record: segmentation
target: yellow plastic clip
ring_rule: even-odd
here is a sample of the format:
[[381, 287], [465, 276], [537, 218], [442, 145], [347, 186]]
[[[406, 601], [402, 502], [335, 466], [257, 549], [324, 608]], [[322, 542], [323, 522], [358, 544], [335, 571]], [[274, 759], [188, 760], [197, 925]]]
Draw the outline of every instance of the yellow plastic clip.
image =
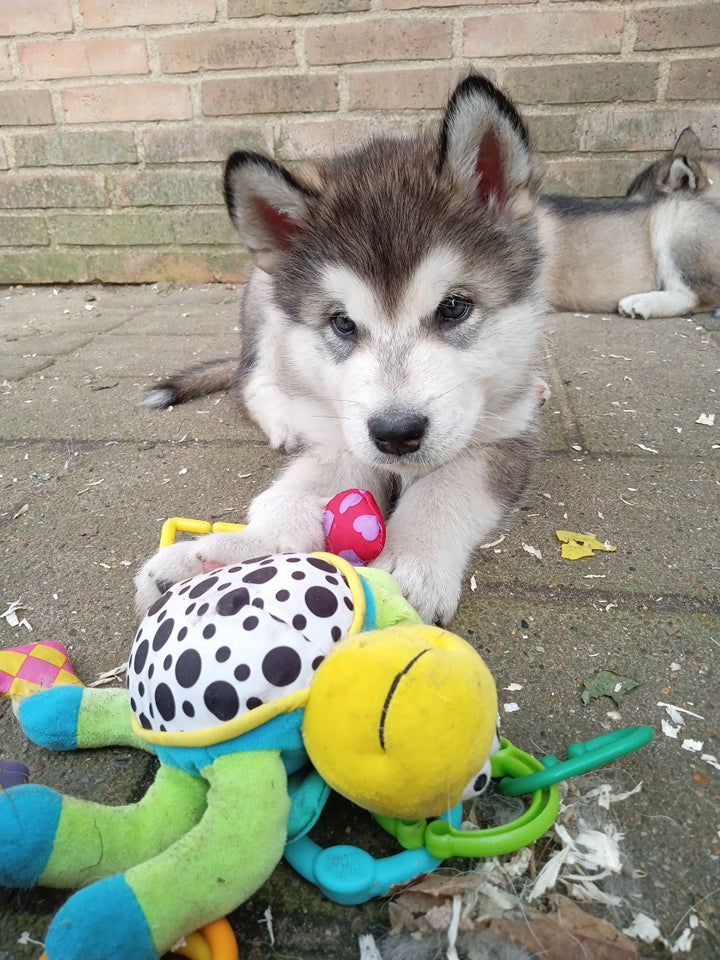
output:
[[239, 524], [219, 521], [214, 523], [195, 519], [175, 517], [166, 520], [162, 526], [159, 547], [165, 547], [174, 543], [178, 533], [188, 533], [196, 535], [203, 535], [213, 532], [227, 533], [236, 532], [245, 528], [245, 524]]

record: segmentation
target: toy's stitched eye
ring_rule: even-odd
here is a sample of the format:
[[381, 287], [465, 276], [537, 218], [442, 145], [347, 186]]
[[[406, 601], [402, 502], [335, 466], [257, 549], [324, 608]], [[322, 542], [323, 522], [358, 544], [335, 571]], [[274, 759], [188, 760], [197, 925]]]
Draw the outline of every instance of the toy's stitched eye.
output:
[[339, 337], [343, 339], [350, 340], [355, 339], [357, 335], [357, 328], [355, 322], [343, 311], [337, 311], [330, 316], [330, 325], [334, 333]]
[[438, 323], [443, 324], [457, 324], [461, 323], [467, 319], [472, 311], [473, 307], [473, 301], [464, 296], [456, 294], [451, 294], [440, 302], [435, 311], [435, 318]]

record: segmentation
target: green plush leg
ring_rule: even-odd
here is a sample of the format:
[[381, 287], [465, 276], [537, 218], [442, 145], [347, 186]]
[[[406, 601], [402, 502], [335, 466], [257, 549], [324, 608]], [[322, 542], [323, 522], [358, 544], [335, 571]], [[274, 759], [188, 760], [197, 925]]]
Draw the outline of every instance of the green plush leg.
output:
[[253, 894], [270, 875], [282, 856], [290, 807], [285, 769], [278, 752], [256, 751], [221, 756], [201, 772], [210, 783], [206, 813], [194, 829], [152, 860], [137, 865], [126, 873], [125, 878], [145, 917], [155, 947], [161, 955], [187, 933], [228, 913]]
[[375, 628], [379, 629], [400, 624], [411, 624], [422, 623], [420, 616], [403, 596], [398, 584], [390, 574], [382, 570], [371, 567], [364, 567], [357, 570], [358, 574], [369, 584], [375, 603], [376, 621]]
[[123, 688], [100, 689], [86, 688], [83, 692], [77, 724], [77, 748], [93, 748], [114, 745], [127, 746], [152, 752], [152, 747], [140, 739], [132, 732], [131, 721], [132, 712], [127, 691]]
[[45, 867], [37, 882], [48, 887], [77, 887], [103, 877], [122, 872], [140, 862], [153, 857], [173, 844], [196, 825], [205, 812], [207, 785], [205, 781], [170, 766], [161, 766], [154, 782], [139, 803], [113, 807], [66, 796], [62, 797], [61, 811], [52, 851]]
[[18, 716], [22, 729], [32, 741], [51, 750], [70, 750], [118, 745], [129, 746], [150, 751], [150, 746], [137, 738], [132, 731], [130, 702], [126, 690], [117, 688], [105, 689], [92, 689], [71, 685], [65, 685], [48, 689], [28, 697], [20, 704]]

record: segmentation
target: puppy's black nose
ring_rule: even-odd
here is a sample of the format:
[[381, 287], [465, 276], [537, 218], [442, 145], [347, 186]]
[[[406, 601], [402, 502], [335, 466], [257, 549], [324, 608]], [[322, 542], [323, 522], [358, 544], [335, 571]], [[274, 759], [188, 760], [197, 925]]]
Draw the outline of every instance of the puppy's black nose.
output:
[[415, 452], [420, 448], [428, 423], [428, 417], [412, 414], [410, 415], [393, 415], [371, 418], [368, 422], [369, 435], [376, 447], [383, 453], [399, 456]]

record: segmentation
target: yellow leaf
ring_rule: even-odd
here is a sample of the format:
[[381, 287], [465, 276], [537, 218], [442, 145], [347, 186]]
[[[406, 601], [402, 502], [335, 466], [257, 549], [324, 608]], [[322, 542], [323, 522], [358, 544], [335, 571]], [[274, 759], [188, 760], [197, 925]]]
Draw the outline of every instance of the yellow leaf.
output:
[[596, 551], [613, 552], [617, 549], [608, 543], [602, 543], [593, 534], [576, 533], [559, 529], [556, 533], [558, 540], [562, 543], [561, 556], [566, 559], [575, 560], [592, 556]]

